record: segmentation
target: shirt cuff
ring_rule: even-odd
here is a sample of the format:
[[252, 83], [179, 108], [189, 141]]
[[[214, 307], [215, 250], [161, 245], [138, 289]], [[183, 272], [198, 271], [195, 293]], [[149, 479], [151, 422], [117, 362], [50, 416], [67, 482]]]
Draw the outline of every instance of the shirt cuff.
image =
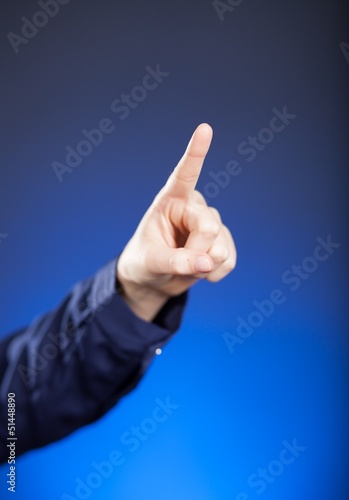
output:
[[104, 332], [111, 337], [117, 328], [117, 343], [119, 348], [129, 351], [149, 350], [155, 353], [156, 349], [160, 348], [170, 339], [180, 326], [185, 305], [187, 301], [187, 292], [175, 297], [170, 298], [151, 323], [140, 318], [131, 310], [122, 297], [117, 293], [115, 285], [117, 258], [107, 264], [95, 274], [88, 300], [88, 308]]

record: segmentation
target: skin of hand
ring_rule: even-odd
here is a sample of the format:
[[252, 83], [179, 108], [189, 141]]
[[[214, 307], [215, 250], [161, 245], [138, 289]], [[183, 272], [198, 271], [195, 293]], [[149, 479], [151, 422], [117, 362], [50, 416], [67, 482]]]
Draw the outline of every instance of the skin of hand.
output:
[[219, 212], [214, 208], [208, 206], [202, 194], [195, 189], [204, 161], [212, 140], [212, 128], [203, 122], [195, 131], [182, 158], [166, 182], [143, 217], [134, 234], [119, 257], [117, 268], [117, 276], [122, 288], [122, 294], [127, 304], [135, 314], [146, 321], [151, 321], [170, 297], [178, 295], [184, 292], [200, 279], [205, 279], [211, 282], [218, 282], [234, 269], [236, 262], [236, 251], [233, 239], [229, 230], [222, 222]]

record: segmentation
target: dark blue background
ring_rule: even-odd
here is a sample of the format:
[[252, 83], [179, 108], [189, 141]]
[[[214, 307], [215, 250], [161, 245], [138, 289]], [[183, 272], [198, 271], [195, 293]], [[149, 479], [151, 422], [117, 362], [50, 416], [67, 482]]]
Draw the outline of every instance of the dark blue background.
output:
[[[112, 450], [121, 449], [126, 461], [87, 498], [138, 500], [236, 500], [240, 491], [252, 499], [260, 497], [247, 483], [249, 476], [279, 457], [284, 441], [296, 440], [306, 450], [267, 487], [264, 498], [281, 500], [344, 498], [348, 492], [348, 337], [347, 196], [349, 63], [339, 45], [349, 40], [345, 2], [245, 0], [221, 20], [210, 1], [70, 1], [16, 54], [6, 36], [10, 31], [20, 34], [23, 15], [30, 19], [40, 9], [36, 1], [6, 0], [2, 3], [0, 21], [2, 67], [1, 82], [1, 125], [0, 226], [0, 251], [0, 332], [2, 336], [30, 321], [36, 315], [55, 306], [74, 282], [92, 273], [122, 249], [151, 201], [179, 159], [194, 128], [204, 120], [214, 128], [214, 140], [197, 188], [203, 191], [212, 179], [208, 173], [224, 170], [228, 162], [236, 159], [243, 169], [210, 203], [217, 207], [235, 237], [239, 263], [233, 274], [217, 285], [202, 283], [193, 288], [181, 331], [155, 361], [138, 388], [100, 421], [49, 447], [28, 454], [17, 461], [17, 499], [62, 499], [65, 492], [75, 498], [76, 478], [85, 481], [94, 470], [91, 463], [105, 461]], [[83, 137], [80, 130], [95, 128], [103, 117], [112, 119], [116, 129], [60, 183], [51, 166], [52, 161], [64, 162], [66, 145], [76, 146]], [[246, 320], [255, 307], [252, 302], [267, 299], [274, 288], [281, 288], [287, 298], [232, 354], [223, 336], [236, 334], [238, 315]], [[156, 398], [168, 397], [180, 407], [133, 453], [120, 443], [120, 435], [152, 414]], [[109, 109], [112, 101], [142, 82], [147, 65], [171, 73], [123, 122]], [[275, 109], [286, 107], [296, 118], [250, 163], [238, 151], [239, 143], [268, 125]], [[292, 292], [282, 280], [283, 273], [313, 254], [318, 239], [329, 236], [342, 245]], [[1, 468], [1, 498], [6, 497], [6, 466]]]

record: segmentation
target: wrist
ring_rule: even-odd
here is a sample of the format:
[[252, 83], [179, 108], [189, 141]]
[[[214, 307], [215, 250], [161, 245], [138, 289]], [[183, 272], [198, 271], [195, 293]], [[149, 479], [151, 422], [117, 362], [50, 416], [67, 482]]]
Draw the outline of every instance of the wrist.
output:
[[117, 270], [116, 277], [116, 287], [117, 291], [124, 300], [130, 309], [139, 317], [144, 320], [149, 322], [152, 321], [168, 300], [168, 296], [158, 290], [143, 286], [136, 283], [131, 280], [124, 277]]

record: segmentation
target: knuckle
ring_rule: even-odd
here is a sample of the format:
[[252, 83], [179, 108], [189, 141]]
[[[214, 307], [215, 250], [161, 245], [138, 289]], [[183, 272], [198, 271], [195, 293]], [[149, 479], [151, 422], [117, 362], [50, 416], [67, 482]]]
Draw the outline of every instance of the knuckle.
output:
[[201, 221], [199, 229], [200, 233], [208, 237], [208, 238], [212, 237], [216, 237], [219, 235], [220, 231], [220, 226], [218, 222], [212, 218], [206, 218], [206, 217]]
[[197, 176], [196, 172], [188, 172], [188, 169], [183, 170], [183, 164], [180, 162], [175, 168], [173, 171], [173, 175], [174, 179], [179, 181], [180, 182], [191, 184], [196, 181], [197, 177]]
[[209, 207], [209, 209], [217, 221], [221, 222], [221, 217], [219, 211], [214, 207]]
[[180, 182], [185, 183], [190, 185], [191, 184], [196, 180], [196, 176], [194, 175], [185, 174], [185, 175], [178, 172], [176, 172], [175, 175], [175, 179]]
[[226, 262], [229, 257], [229, 251], [227, 247], [222, 245], [214, 245], [210, 251], [209, 253], [212, 259], [216, 262]]
[[227, 259], [225, 263], [223, 265], [224, 271], [225, 269], [228, 273], [234, 270], [236, 266], [236, 260], [237, 262], [236, 256], [232, 256], [231, 258]]
[[206, 205], [206, 201], [204, 197], [198, 190], [194, 190], [192, 194], [192, 199], [193, 201], [201, 206], [204, 205]]
[[216, 274], [212, 274], [208, 276], [207, 275], [206, 280], [211, 283], [215, 283], [219, 281], [220, 281], [221, 278], [217, 275]]
[[173, 256], [172, 255], [169, 259], [169, 267], [170, 273], [174, 275], [179, 273], [180, 266], [179, 263], [178, 259]]

